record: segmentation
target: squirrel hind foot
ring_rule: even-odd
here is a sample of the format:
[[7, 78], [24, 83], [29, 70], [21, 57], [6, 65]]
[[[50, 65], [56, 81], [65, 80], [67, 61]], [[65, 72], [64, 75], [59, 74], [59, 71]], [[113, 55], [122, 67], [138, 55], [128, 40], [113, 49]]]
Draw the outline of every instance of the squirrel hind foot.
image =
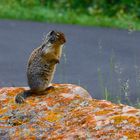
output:
[[25, 103], [25, 98], [21, 95], [23, 94], [17, 94], [15, 98], [15, 102], [19, 104]]
[[25, 99], [33, 94], [32, 93], [30, 90], [26, 90], [28, 91], [24, 91], [22, 92], [17, 94], [15, 98], [15, 102], [20, 104], [25, 102]]

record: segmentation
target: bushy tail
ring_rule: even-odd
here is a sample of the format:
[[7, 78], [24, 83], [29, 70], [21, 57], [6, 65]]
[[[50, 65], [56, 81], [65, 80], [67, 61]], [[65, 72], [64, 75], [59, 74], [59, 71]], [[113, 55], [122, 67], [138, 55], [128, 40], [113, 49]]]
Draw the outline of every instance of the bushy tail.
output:
[[31, 90], [28, 90], [24, 91], [20, 93], [17, 94], [15, 98], [15, 102], [20, 104], [25, 102], [25, 99], [31, 95], [32, 94]]

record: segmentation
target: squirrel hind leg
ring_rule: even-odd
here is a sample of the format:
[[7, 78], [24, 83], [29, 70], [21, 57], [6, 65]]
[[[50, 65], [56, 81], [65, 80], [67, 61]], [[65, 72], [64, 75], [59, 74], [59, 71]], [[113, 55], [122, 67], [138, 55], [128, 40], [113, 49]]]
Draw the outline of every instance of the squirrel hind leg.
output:
[[32, 95], [37, 95], [35, 96], [39, 95], [43, 95], [47, 93], [46, 92], [50, 90], [54, 90], [54, 87], [52, 86], [50, 86], [46, 88], [41, 90], [42, 89], [37, 89], [24, 91], [20, 93], [17, 94], [15, 98], [15, 102], [19, 104], [20, 104], [24, 103], [26, 98]]

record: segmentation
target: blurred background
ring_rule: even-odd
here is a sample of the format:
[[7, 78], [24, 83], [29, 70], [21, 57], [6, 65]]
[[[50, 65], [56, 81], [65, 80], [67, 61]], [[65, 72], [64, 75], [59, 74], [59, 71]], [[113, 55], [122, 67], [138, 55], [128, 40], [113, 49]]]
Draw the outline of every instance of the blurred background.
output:
[[67, 23], [74, 24], [89, 25], [104, 26], [108, 27], [125, 28], [136, 29], [140, 29], [139, 21], [140, 17], [140, 1], [138, 0], [84, 0], [0, 0], [0, 16], [1, 18], [22, 19], [39, 21], [43, 21], [59, 23]]
[[139, 54], [140, 50], [139, 44], [140, 44], [140, 0], [80, 0], [6, 0], [0, 0], [0, 86], [27, 86], [26, 73], [26, 64], [29, 56], [33, 49], [40, 45], [47, 32], [54, 29], [60, 30], [66, 34], [67, 38], [67, 42], [62, 58], [61, 62], [58, 66], [54, 80], [55, 83], [71, 83], [79, 85], [87, 89], [93, 98], [109, 100], [118, 103], [123, 103], [138, 107], [140, 107], [140, 58]]

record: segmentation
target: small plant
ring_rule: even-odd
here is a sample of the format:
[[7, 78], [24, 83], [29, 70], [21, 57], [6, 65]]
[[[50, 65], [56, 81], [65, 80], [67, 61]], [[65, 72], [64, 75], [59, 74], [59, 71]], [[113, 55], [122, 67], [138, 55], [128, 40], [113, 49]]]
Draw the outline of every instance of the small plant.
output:
[[[129, 76], [124, 78], [123, 74], [124, 74], [126, 70], [124, 69], [122, 64], [121, 63], [116, 61], [115, 54], [113, 50], [110, 59], [110, 74], [108, 78], [105, 77], [102, 72], [103, 70], [100, 68], [98, 68], [98, 77], [99, 83], [103, 97], [105, 100], [109, 100], [114, 102], [117, 103], [123, 103], [140, 108], [140, 104], [139, 97], [134, 97], [137, 98], [137, 101], [135, 102], [131, 99], [132, 95], [131, 85], [132, 81], [130, 81]], [[134, 67], [134, 71], [136, 71], [136, 84], [134, 88], [138, 94], [140, 90], [140, 70], [139, 70], [137, 65], [137, 68], [135, 63]], [[100, 49], [99, 49], [99, 53], [100, 55], [102, 54]], [[110, 83], [110, 85], [108, 86], [104, 83]], [[100, 48], [101, 48], [101, 44], [100, 43], [99, 48]], [[103, 50], [102, 51], [103, 53]]]

